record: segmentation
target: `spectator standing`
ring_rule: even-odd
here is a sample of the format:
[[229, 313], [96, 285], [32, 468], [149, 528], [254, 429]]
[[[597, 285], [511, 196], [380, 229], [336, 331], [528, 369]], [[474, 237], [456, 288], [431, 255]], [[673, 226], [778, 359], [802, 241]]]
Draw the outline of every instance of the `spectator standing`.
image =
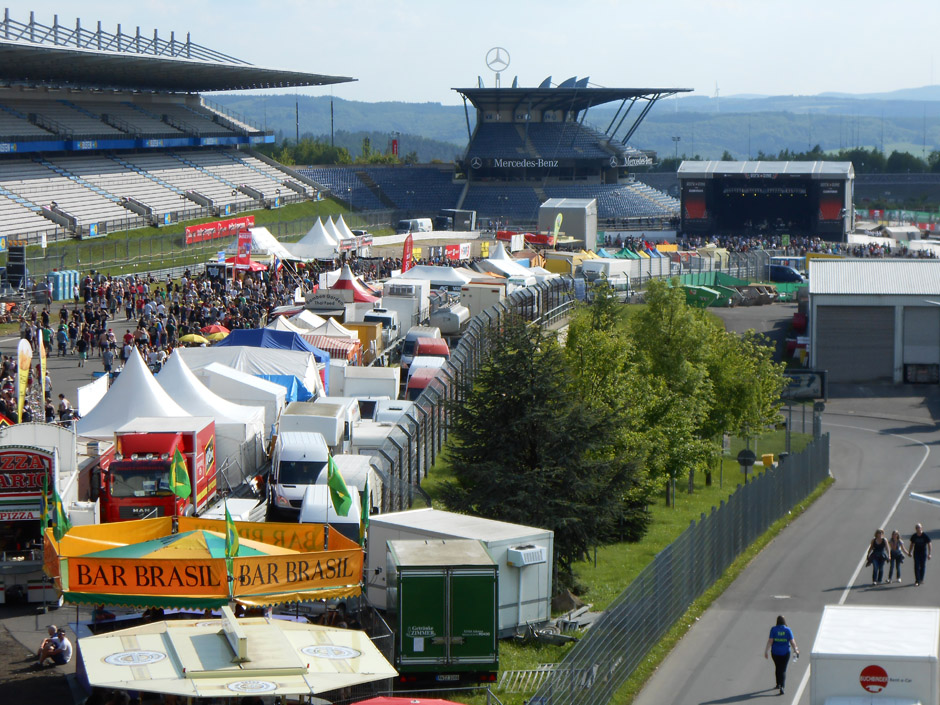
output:
[[898, 583], [902, 583], [901, 576], [901, 564], [904, 559], [904, 554], [911, 555], [905, 546], [898, 530], [893, 530], [889, 542], [890, 560], [888, 578], [887, 582], [891, 584], [893, 575], [896, 573]]
[[870, 543], [867, 559], [872, 566], [873, 571], [872, 576], [872, 586], [882, 583], [885, 562], [889, 559], [889, 554], [888, 543], [885, 538], [883, 529], [877, 529]]

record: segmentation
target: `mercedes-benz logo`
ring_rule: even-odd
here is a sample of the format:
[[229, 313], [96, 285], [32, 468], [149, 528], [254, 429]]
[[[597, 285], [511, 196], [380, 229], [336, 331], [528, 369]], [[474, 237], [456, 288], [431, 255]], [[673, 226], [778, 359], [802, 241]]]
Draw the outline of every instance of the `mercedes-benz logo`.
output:
[[505, 48], [499, 47], [494, 47], [489, 50], [486, 55], [486, 66], [495, 72], [500, 72], [506, 70], [510, 64], [510, 54]]
[[615, 156], [611, 156], [609, 162], [611, 167], [617, 167], [618, 165], [618, 160]]
[[483, 165], [483, 161], [481, 157], [475, 156], [470, 161], [471, 168], [476, 169], [480, 169]]

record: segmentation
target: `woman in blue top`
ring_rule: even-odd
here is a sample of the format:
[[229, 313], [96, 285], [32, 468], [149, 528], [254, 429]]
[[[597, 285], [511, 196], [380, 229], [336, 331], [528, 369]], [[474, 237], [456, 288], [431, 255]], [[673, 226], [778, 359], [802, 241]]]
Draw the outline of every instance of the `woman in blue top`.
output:
[[775, 626], [771, 628], [764, 655], [766, 660], [769, 653], [774, 662], [775, 668], [776, 686], [779, 690], [780, 696], [784, 693], [786, 670], [789, 662], [791, 646], [798, 657], [799, 650], [795, 642], [794, 637], [783, 616], [778, 616]]

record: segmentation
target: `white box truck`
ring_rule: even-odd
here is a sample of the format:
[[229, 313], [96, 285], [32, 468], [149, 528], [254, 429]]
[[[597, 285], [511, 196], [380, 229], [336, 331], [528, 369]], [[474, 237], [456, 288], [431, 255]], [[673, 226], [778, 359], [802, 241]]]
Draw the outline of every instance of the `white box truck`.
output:
[[307, 487], [315, 485], [320, 474], [326, 472], [329, 455], [329, 450], [322, 435], [308, 432], [280, 432], [277, 438], [272, 456], [271, 474], [268, 484], [268, 498], [269, 510], [272, 515], [295, 519], [299, 514]]
[[397, 367], [372, 367], [348, 366], [345, 370], [344, 396], [351, 397], [387, 397], [391, 399], [397, 398], [401, 380], [401, 369]]
[[[322, 403], [318, 402], [292, 402], [285, 407], [278, 420], [278, 433], [291, 432], [317, 433], [322, 435], [332, 454], [349, 452], [352, 430], [352, 422], [350, 418], [350, 410], [347, 404], [339, 403]], [[358, 413], [358, 403], [354, 404]]]
[[368, 598], [378, 609], [386, 609], [386, 547], [388, 540], [475, 539], [481, 541], [491, 558], [499, 566], [498, 625], [500, 637], [510, 636], [525, 625], [544, 623], [551, 618], [552, 563], [554, 535], [552, 531], [429, 508], [375, 515], [370, 520], [365, 576]]
[[811, 654], [810, 685], [811, 705], [923, 705], [940, 702], [938, 660], [940, 646], [940, 608], [829, 605], [825, 607]]
[[460, 303], [468, 309], [471, 318], [475, 317], [485, 310], [503, 301], [506, 296], [506, 282], [471, 282], [461, 286]]

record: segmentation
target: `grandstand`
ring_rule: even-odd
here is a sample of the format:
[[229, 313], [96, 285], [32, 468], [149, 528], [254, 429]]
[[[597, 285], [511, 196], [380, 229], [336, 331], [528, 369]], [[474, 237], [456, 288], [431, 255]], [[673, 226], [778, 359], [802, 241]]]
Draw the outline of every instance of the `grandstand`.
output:
[[44, 237], [94, 237], [118, 230], [276, 206], [317, 196], [319, 184], [250, 150], [253, 145], [274, 142], [273, 134], [207, 101], [200, 93], [213, 91], [329, 85], [354, 79], [257, 67], [171, 34], [170, 40], [152, 35], [114, 33], [85, 29], [78, 20], [73, 26], [41, 24], [31, 12], [28, 22], [17, 21], [6, 11], [0, 24], [0, 252], [8, 240], [35, 242]]
[[[671, 219], [678, 216], [679, 201], [635, 180], [630, 169], [652, 163], [653, 156], [627, 144], [656, 101], [688, 89], [616, 89], [588, 87], [588, 79], [571, 79], [552, 87], [550, 77], [536, 88], [486, 88], [456, 89], [476, 110], [475, 129], [469, 130], [471, 122], [468, 109], [468, 147], [455, 168], [423, 167], [311, 167], [300, 171], [358, 209], [384, 208], [404, 212], [408, 217], [431, 216], [443, 208], [473, 209], [483, 219], [500, 219], [522, 225], [536, 222], [539, 205], [551, 197], [596, 198], [600, 220]], [[605, 132], [583, 125], [589, 108], [620, 100], [621, 106]], [[636, 104], [643, 106], [629, 124], [628, 117]]]

